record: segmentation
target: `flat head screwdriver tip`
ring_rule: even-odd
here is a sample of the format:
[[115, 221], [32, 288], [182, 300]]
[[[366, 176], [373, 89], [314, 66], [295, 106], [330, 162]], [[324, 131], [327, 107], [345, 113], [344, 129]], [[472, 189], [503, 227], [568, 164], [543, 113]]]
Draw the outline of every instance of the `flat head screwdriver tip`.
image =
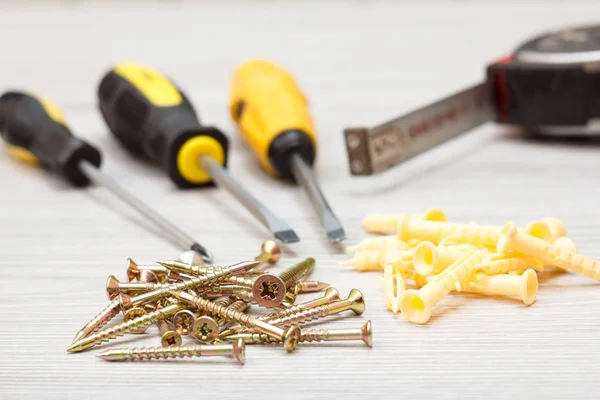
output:
[[344, 230], [341, 228], [333, 230], [327, 232], [327, 236], [330, 242], [333, 243], [338, 243], [346, 239]]
[[298, 242], [301, 240], [293, 230], [286, 230], [284, 231], [280, 231], [274, 232], [274, 236], [279, 240], [284, 243], [293, 243]]

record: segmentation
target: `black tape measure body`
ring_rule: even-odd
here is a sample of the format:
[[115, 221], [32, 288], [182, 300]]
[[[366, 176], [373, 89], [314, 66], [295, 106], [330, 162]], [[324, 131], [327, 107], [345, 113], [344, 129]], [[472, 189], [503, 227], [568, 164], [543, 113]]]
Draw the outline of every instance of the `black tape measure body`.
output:
[[493, 93], [493, 101], [497, 113], [496, 122], [522, 126], [527, 132], [557, 136], [593, 136], [600, 135], [600, 26], [586, 26], [542, 35], [531, 40], [518, 47], [512, 55], [487, 67], [487, 78]]

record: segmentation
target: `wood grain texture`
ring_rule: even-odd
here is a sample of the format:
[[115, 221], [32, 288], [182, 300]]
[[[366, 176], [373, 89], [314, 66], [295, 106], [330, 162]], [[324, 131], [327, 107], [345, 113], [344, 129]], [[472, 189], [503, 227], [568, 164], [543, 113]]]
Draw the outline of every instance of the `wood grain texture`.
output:
[[[489, 124], [382, 176], [363, 179], [349, 177], [342, 135], [344, 126], [377, 123], [482, 79], [485, 64], [512, 49], [521, 39], [555, 27], [586, 21], [600, 13], [600, 4], [552, 1], [530, 3], [457, 1], [437, 2], [284, 1], [220, 2], [112, 1], [4, 2], [0, 3], [0, 35], [2, 39], [0, 90], [29, 89], [50, 97], [63, 107], [74, 131], [106, 150], [104, 169], [190, 233], [215, 253], [219, 263], [225, 264], [253, 257], [268, 234], [233, 198], [221, 190], [179, 192], [158, 169], [132, 161], [107, 133], [96, 107], [95, 90], [101, 75], [114, 63], [131, 60], [152, 65], [173, 77], [188, 93], [206, 123], [220, 125], [232, 138], [231, 171], [294, 227], [303, 240], [285, 253], [282, 266], [312, 255], [318, 262], [313, 278], [332, 283], [343, 295], [356, 286], [366, 295], [367, 309], [364, 316], [330, 320], [326, 327], [358, 327], [370, 318], [374, 329], [374, 346], [305, 344], [291, 355], [279, 348], [248, 347], [245, 367], [228, 360], [109, 363], [94, 357], [98, 350], [69, 355], [65, 350], [77, 330], [107, 303], [103, 284], [110, 273], [124, 279], [127, 256], [141, 263], [176, 257], [179, 250], [160, 237], [146, 223], [102, 189], [74, 190], [47, 173], [27, 168], [0, 153], [0, 266], [0, 398], [225, 398], [315, 398], [324, 399], [407, 398], [596, 398], [599, 364], [600, 290], [595, 282], [569, 273], [542, 283], [537, 302], [529, 308], [516, 301], [456, 295], [444, 299], [426, 326], [416, 326], [385, 310], [379, 274], [353, 272], [336, 265], [348, 256], [329, 245], [301, 189], [268, 178], [241, 143], [227, 114], [228, 79], [238, 63], [255, 56], [271, 58], [294, 72], [310, 100], [322, 142], [315, 171], [331, 204], [346, 226], [349, 245], [364, 237], [359, 221], [366, 212], [418, 212], [433, 206], [442, 207], [454, 221], [501, 224], [510, 218], [521, 224], [550, 214], [564, 220], [581, 253], [599, 258], [599, 149], [596, 145], [526, 141], [509, 128]], [[126, 337], [102, 347], [159, 345], [156, 326], [143, 335]]]

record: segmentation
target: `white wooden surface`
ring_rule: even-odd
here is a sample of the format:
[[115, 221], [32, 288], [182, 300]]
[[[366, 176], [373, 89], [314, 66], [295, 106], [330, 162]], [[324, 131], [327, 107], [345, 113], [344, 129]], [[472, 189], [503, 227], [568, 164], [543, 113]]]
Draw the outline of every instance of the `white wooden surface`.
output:
[[[336, 266], [348, 256], [329, 245], [302, 191], [266, 177], [240, 141], [227, 114], [228, 80], [235, 66], [250, 57], [268, 57], [294, 72], [310, 100], [322, 142], [316, 170], [325, 192], [346, 227], [349, 245], [363, 237], [359, 221], [366, 212], [418, 212], [430, 206], [441, 206], [453, 220], [500, 224], [509, 219], [522, 223], [551, 214], [564, 220], [581, 253], [600, 258], [598, 219], [599, 148], [593, 144], [537, 143], [524, 140], [509, 129], [490, 124], [385, 175], [363, 179], [349, 177], [342, 135], [343, 126], [377, 123], [482, 79], [486, 63], [510, 51], [522, 39], [554, 27], [593, 21], [600, 13], [600, 2], [579, 3], [562, 1], [516, 2], [451, 1], [447, 2], [273, 1], [241, 2], [119, 1], [0, 2], [0, 89], [29, 89], [52, 98], [63, 107], [74, 131], [106, 150], [104, 169], [208, 246], [223, 265], [255, 256], [266, 231], [223, 190], [181, 192], [157, 169], [133, 162], [109, 135], [94, 104], [99, 77], [114, 63], [135, 60], [169, 73], [189, 94], [205, 122], [223, 127], [232, 139], [231, 171], [295, 227], [303, 241], [287, 250], [282, 266], [312, 255], [319, 261], [313, 278], [331, 283], [344, 294], [356, 287], [366, 295], [367, 309], [363, 316], [331, 320], [322, 327], [358, 327], [370, 318], [374, 329], [373, 349], [358, 344], [304, 345], [291, 355], [278, 348], [248, 347], [246, 365], [242, 367], [229, 360], [197, 360], [178, 362], [108, 363], [94, 357], [97, 349], [74, 355], [65, 351], [76, 331], [107, 303], [103, 284], [110, 273], [123, 279], [127, 256], [141, 263], [176, 257], [178, 249], [154, 234], [137, 216], [100, 188], [78, 191], [46, 173], [19, 164], [4, 154], [0, 154], [0, 268], [0, 398], [241, 398], [428, 398], [597, 398], [600, 290], [594, 281], [568, 274], [542, 282], [536, 304], [526, 308], [517, 301], [454, 295], [443, 300], [427, 326], [412, 325], [385, 310], [378, 273], [362, 274]], [[100, 348], [159, 344], [155, 326], [145, 335], [118, 339]]]

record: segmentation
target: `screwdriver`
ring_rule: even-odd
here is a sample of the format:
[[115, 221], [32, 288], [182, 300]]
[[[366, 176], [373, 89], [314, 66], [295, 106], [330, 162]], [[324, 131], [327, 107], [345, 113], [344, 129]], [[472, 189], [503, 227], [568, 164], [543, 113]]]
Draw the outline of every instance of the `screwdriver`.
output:
[[0, 96], [0, 134], [6, 142], [10, 153], [15, 157], [33, 164], [39, 164], [60, 175], [77, 188], [89, 185], [90, 181], [106, 188], [133, 208], [156, 224], [161, 230], [169, 233], [174, 241], [187, 250], [192, 250], [198, 253], [208, 262], [212, 261], [212, 255], [202, 246], [119, 185], [111, 178], [99, 170], [102, 160], [101, 152], [92, 145], [74, 136], [68, 127], [63, 113], [55, 104], [44, 98], [23, 92], [9, 91]]
[[326, 231], [329, 242], [336, 243], [345, 239], [345, 233], [341, 223], [330, 207], [311, 171], [311, 167], [315, 160], [317, 143], [314, 125], [307, 106], [307, 101], [291, 74], [267, 60], [252, 60], [241, 65], [234, 73], [231, 84], [230, 113], [242, 134], [265, 170], [272, 175], [287, 180], [299, 183], [307, 193]]
[[183, 92], [166, 77], [154, 70], [137, 64], [119, 64], [105, 74], [98, 87], [99, 107], [104, 118], [111, 131], [130, 153], [149, 160], [162, 166], [173, 182], [181, 188], [203, 187], [212, 186], [215, 182], [226, 189], [272, 232], [275, 237], [285, 243], [299, 242], [299, 238], [288, 224], [274, 214], [253, 196], [226, 171], [229, 144], [227, 138], [218, 128], [201, 125], [195, 111]]

